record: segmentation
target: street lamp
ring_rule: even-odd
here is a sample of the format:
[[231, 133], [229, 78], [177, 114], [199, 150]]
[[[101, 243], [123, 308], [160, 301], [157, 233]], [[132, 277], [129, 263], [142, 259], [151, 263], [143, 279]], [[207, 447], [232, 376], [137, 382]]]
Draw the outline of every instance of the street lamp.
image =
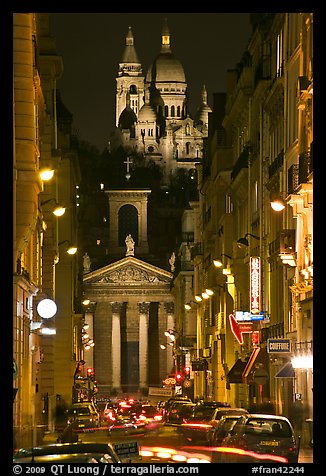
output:
[[66, 251], [68, 254], [72, 255], [76, 254], [76, 253], [78, 249], [75, 245], [73, 245], [68, 241], [70, 240], [64, 240], [58, 243], [58, 247], [63, 244], [65, 243], [69, 243], [68, 244]]
[[214, 259], [213, 262], [214, 266], [218, 268], [222, 267], [224, 264], [222, 259], [220, 258], [223, 256], [224, 256], [230, 259], [234, 259], [229, 255], [224, 253], [222, 253], [220, 257]]
[[283, 198], [280, 194], [272, 194], [270, 198], [272, 198], [271, 199], [270, 203], [273, 210], [278, 212], [283, 210], [285, 208], [286, 204], [285, 200]]
[[43, 299], [38, 303], [37, 307], [37, 311], [39, 315], [43, 318], [48, 319], [52, 318], [56, 313], [57, 311], [57, 306], [55, 302], [51, 299], [45, 298], [47, 299]]
[[53, 198], [52, 198], [41, 202], [40, 206], [41, 205], [42, 206], [46, 204], [54, 201], [55, 203], [55, 205], [52, 211], [53, 214], [58, 217], [64, 215], [66, 208], [61, 205]]
[[48, 167], [49, 168], [45, 168], [39, 171], [39, 175], [42, 181], [48, 181], [52, 179], [54, 175], [54, 170]]
[[256, 239], [256, 240], [260, 240], [260, 237], [256, 235], [252, 234], [248, 232], [247, 232], [244, 237], [242, 237], [237, 240], [237, 244], [239, 248], [249, 247], [249, 242], [247, 238], [247, 236], [250, 236]]

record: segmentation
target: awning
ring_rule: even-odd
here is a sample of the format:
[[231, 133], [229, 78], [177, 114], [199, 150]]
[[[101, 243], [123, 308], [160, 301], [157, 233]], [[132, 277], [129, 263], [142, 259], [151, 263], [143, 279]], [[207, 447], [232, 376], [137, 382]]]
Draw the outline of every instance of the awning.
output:
[[252, 352], [250, 356], [247, 364], [243, 372], [242, 376], [243, 382], [247, 383], [247, 379], [251, 370], [252, 370], [253, 366], [255, 363], [257, 358], [260, 351], [260, 347], [255, 347]]
[[295, 378], [295, 372], [292, 366], [292, 363], [290, 362], [286, 362], [281, 369], [276, 373], [275, 378]]
[[230, 383], [243, 383], [242, 379], [242, 375], [248, 361], [248, 359], [244, 360], [238, 359], [230, 370], [227, 375], [228, 381]]
[[265, 380], [268, 376], [268, 355], [266, 349], [258, 346], [254, 347], [250, 356], [247, 364], [242, 376], [243, 382], [248, 384], [253, 382], [254, 383], [264, 383], [259, 381], [262, 379]]

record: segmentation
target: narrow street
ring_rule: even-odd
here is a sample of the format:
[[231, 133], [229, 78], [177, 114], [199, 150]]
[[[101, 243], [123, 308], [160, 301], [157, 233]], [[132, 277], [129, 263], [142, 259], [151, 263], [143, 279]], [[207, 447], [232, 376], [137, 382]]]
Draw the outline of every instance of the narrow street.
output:
[[[101, 443], [109, 441], [115, 442], [128, 441], [137, 441], [140, 448], [145, 449], [156, 447], [170, 448], [176, 450], [185, 451], [188, 453], [201, 454], [210, 457], [212, 453], [207, 447], [203, 447], [200, 451], [196, 449], [192, 449], [191, 446], [185, 446], [177, 425], [161, 425], [158, 430], [149, 431], [144, 434], [135, 434], [127, 436], [120, 435], [115, 437], [108, 437], [106, 430], [100, 429], [94, 433], [90, 432], [80, 433], [79, 440], [83, 442], [101, 442]], [[300, 450], [299, 459], [298, 463], [313, 463], [313, 449], [306, 447], [301, 447]], [[57, 433], [47, 433], [44, 438], [43, 443], [48, 444], [55, 443], [58, 437]]]

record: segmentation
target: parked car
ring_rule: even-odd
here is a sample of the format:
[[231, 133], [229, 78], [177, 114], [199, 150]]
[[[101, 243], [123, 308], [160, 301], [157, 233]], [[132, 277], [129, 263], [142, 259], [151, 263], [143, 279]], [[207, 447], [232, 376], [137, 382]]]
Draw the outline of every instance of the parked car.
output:
[[66, 443], [62, 444], [56, 443], [58, 444], [53, 444], [20, 449], [13, 455], [13, 463], [54, 463], [58, 462], [63, 463], [121, 463], [122, 461], [111, 443]]
[[66, 423], [70, 425], [73, 421], [78, 423], [77, 430], [82, 431], [85, 429], [92, 429], [95, 431], [100, 425], [100, 415], [93, 404], [89, 402], [85, 402], [83, 403], [73, 403], [67, 411], [67, 419]]
[[233, 412], [229, 412], [228, 414], [222, 415], [213, 433], [212, 438], [212, 442], [213, 446], [219, 446], [221, 445], [223, 440], [228, 434], [239, 419], [242, 415], [238, 415], [231, 413]]
[[229, 413], [241, 415], [249, 412], [243, 408], [233, 408], [229, 406], [220, 407], [213, 404], [203, 404], [200, 404], [194, 407], [192, 415], [188, 418], [187, 422], [181, 425], [181, 430], [184, 437], [187, 442], [196, 443], [203, 443], [207, 445], [213, 445], [213, 436], [218, 423], [222, 416]]
[[165, 415], [165, 423], [176, 424], [180, 424], [184, 422], [191, 415], [192, 411], [196, 404], [192, 402], [186, 402], [177, 400], [172, 403], [170, 407], [167, 411]]
[[221, 446], [233, 447], [239, 449], [249, 450], [259, 454], [268, 454], [275, 455], [287, 458], [289, 463], [297, 463], [299, 450], [297, 441], [296, 441], [293, 428], [288, 418], [272, 414], [249, 414], [242, 415], [222, 442]]

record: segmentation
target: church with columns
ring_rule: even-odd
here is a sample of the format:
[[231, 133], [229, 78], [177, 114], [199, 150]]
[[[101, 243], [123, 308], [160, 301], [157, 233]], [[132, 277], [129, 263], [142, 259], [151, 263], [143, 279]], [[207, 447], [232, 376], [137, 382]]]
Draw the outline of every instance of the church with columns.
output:
[[[172, 54], [170, 31], [165, 21], [162, 31], [161, 51], [144, 76], [135, 48], [134, 39], [130, 26], [127, 34], [125, 49], [119, 64], [116, 95], [116, 129], [110, 141], [112, 151], [121, 147], [127, 152], [127, 180], [118, 188], [106, 190], [109, 213], [108, 264], [98, 269], [91, 269], [88, 255], [83, 277], [84, 294], [91, 301], [85, 310], [85, 323], [88, 335], [96, 345], [85, 353], [85, 366], [94, 368], [99, 394], [105, 395], [146, 393], [149, 387], [161, 387], [163, 380], [176, 371], [175, 350], [170, 344], [162, 348], [167, 339], [165, 334], [168, 330], [174, 332], [176, 323], [174, 297], [171, 291], [175, 258], [173, 247], [165, 265], [154, 257], [149, 243], [148, 220], [153, 219], [153, 214], [148, 212], [151, 189], [132, 187], [129, 180], [133, 155], [141, 154], [146, 161], [153, 162], [159, 167], [162, 173], [161, 187], [166, 191], [174, 174], [181, 168], [192, 180], [195, 176], [195, 166], [202, 161], [204, 142], [208, 135], [208, 114], [212, 111], [207, 103], [207, 94], [204, 86], [202, 92], [202, 103], [194, 119], [190, 117], [187, 108], [187, 85], [184, 70], [179, 60]], [[168, 227], [176, 214], [176, 205], [160, 214], [163, 205], [159, 203], [151, 229], [158, 226], [161, 242], [169, 231]], [[169, 218], [165, 223], [164, 216]]]

